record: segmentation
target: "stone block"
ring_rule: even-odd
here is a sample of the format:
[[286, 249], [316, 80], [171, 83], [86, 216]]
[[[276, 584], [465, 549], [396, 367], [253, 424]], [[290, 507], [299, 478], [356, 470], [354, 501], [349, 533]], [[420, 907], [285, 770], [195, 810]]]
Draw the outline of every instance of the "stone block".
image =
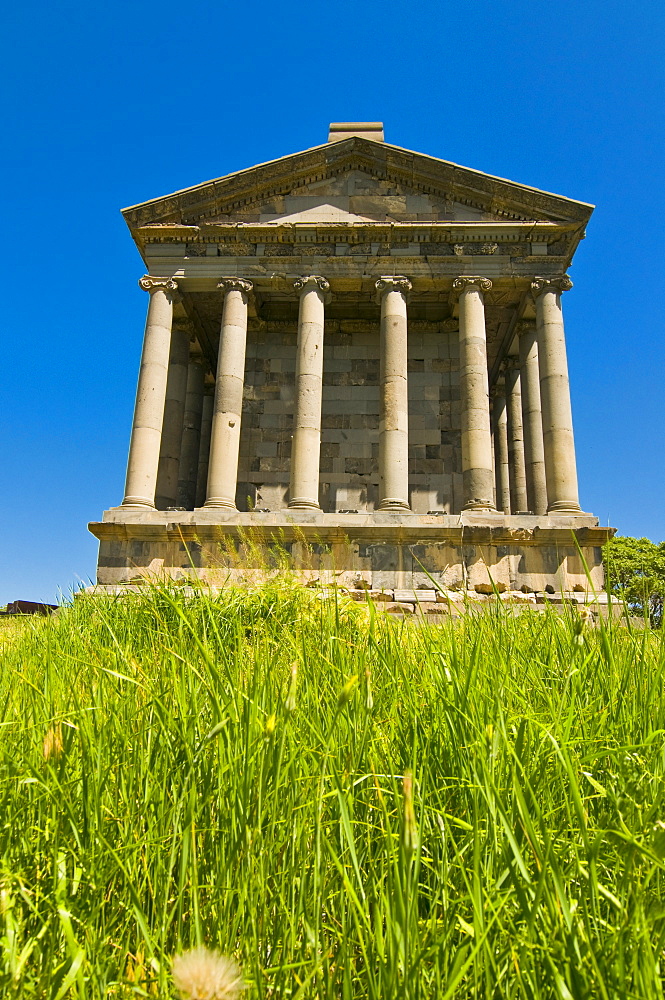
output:
[[423, 590], [401, 589], [394, 589], [394, 599], [398, 602], [435, 602], [435, 590]]
[[448, 590], [436, 591], [436, 603], [447, 604], [451, 602], [456, 603], [464, 603], [464, 592], [457, 590]]
[[368, 595], [373, 601], [381, 603], [388, 603], [394, 601], [393, 591], [379, 590], [368, 590]]
[[505, 583], [499, 581], [495, 581], [492, 583], [481, 583], [473, 585], [475, 593], [483, 595], [492, 595], [498, 592], [500, 594], [505, 592], [507, 588]]
[[506, 603], [537, 605], [536, 595], [532, 593], [526, 593], [519, 591], [512, 591], [512, 590], [501, 594], [501, 600]]

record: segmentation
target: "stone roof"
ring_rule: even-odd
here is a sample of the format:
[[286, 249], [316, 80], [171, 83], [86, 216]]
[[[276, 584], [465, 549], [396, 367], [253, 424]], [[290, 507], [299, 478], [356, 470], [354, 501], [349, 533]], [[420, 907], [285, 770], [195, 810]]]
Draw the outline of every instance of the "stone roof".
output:
[[[322, 191], [321, 202], [330, 215], [331, 201], [328, 192], [345, 177], [354, 174], [374, 186], [384, 199], [421, 196], [440, 206], [451, 206], [448, 215], [442, 208], [435, 222], [464, 218], [459, 213], [464, 210], [468, 221], [491, 222], [544, 222], [579, 227], [579, 237], [593, 210], [592, 205], [494, 176], [425, 154], [367, 138], [353, 136], [337, 141], [332, 141], [126, 208], [122, 213], [137, 243], [141, 242], [139, 231], [144, 226], [194, 226], [211, 222], [246, 224], [271, 222], [292, 224], [299, 213], [281, 207], [286, 196], [309, 195], [318, 188]], [[411, 220], [409, 214], [392, 213], [387, 209], [387, 221], [403, 222]], [[371, 221], [371, 212], [354, 211], [352, 204], [350, 213]], [[412, 214], [413, 221], [428, 217]], [[332, 208], [344, 212], [332, 199]], [[375, 220], [385, 222], [384, 216]]]

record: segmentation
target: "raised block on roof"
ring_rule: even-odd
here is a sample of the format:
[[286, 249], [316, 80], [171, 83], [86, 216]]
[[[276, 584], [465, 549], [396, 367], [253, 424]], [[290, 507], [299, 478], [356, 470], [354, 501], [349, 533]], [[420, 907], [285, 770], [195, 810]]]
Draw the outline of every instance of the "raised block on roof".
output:
[[379, 122], [340, 122], [336, 123], [330, 123], [329, 129], [328, 142], [334, 142], [353, 137], [359, 137], [381, 142], [384, 142], [384, 134], [383, 123]]

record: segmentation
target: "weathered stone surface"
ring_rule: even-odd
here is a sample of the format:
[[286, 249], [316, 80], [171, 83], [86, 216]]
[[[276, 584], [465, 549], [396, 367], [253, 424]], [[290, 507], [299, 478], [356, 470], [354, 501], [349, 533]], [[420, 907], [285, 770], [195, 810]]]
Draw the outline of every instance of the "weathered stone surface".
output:
[[402, 590], [395, 589], [394, 596], [396, 601], [417, 602], [435, 602], [435, 590], [410, 590], [406, 589]]
[[489, 595], [497, 593], [501, 594], [506, 591], [506, 584], [502, 582], [493, 582], [495, 583], [479, 584], [474, 585], [474, 591], [478, 594], [482, 594]]

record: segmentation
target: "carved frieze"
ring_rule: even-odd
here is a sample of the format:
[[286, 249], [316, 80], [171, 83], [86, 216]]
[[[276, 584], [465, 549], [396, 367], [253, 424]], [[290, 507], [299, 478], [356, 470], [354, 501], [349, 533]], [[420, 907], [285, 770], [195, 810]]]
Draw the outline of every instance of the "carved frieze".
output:
[[256, 256], [257, 248], [255, 243], [239, 242], [223, 242], [217, 244], [217, 256]]
[[263, 255], [271, 257], [286, 257], [294, 255], [294, 247], [292, 244], [282, 243], [267, 243], [263, 245]]
[[498, 243], [483, 243], [481, 244], [469, 243], [463, 244], [454, 244], [454, 254], [458, 256], [469, 255], [488, 255], [496, 253], [498, 247]]
[[453, 246], [449, 243], [443, 242], [421, 242], [419, 247], [420, 254], [424, 256], [454, 256], [454, 251]]
[[569, 241], [563, 238], [561, 238], [548, 244], [547, 251], [548, 256], [566, 256], [569, 251]]

